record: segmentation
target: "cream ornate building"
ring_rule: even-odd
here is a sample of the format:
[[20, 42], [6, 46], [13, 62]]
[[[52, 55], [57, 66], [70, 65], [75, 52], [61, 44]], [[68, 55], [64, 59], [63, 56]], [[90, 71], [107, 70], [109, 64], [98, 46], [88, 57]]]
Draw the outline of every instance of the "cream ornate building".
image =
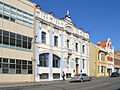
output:
[[89, 49], [90, 47], [89, 51], [90, 49], [89, 62], [90, 60], [89, 67], [90, 76], [103, 77], [110, 76], [113, 71], [114, 73], [114, 45], [113, 47], [112, 42], [110, 38], [107, 39], [109, 40], [99, 42], [97, 43], [99, 44], [95, 45], [91, 43], [88, 45], [90, 45]]
[[77, 73], [85, 73], [89, 74], [89, 34], [85, 32], [81, 29], [76, 28], [71, 19], [69, 11], [67, 11], [65, 18], [61, 19], [56, 18], [53, 13], [46, 13], [41, 10], [37, 5], [36, 7], [35, 15], [36, 17], [36, 49], [35, 53], [36, 57], [36, 69], [35, 67], [36, 76], [35, 74], [36, 81], [53, 80], [58, 80], [62, 79], [61, 76], [62, 72], [64, 71], [66, 75], [66, 79], [70, 78], [72, 76]]

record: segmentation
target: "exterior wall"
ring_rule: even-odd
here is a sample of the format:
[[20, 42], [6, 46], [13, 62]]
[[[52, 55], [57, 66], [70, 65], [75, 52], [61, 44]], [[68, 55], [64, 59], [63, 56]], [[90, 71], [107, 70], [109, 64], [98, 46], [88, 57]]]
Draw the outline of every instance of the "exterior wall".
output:
[[[89, 62], [89, 34], [82, 31], [83, 30], [78, 30], [74, 25], [63, 20], [58, 19], [53, 16], [50, 14], [48, 14], [38, 9], [36, 9], [36, 45], [36, 54], [35, 52], [36, 58], [36, 77], [35, 75], [36, 81], [57, 80], [59, 80], [63, 78], [61, 77], [63, 70], [65, 73], [66, 74], [71, 74], [71, 76], [69, 78], [75, 74], [78, 73], [85, 73], [89, 74], [89, 68], [88, 70]], [[48, 53], [49, 54], [48, 61], [48, 67], [43, 67], [39, 66], [40, 64], [39, 55], [44, 53]], [[58, 68], [53, 67], [53, 54], [58, 56], [60, 59], [60, 67]], [[44, 32], [46, 33], [46, 43], [42, 43], [41, 40], [41, 33]], [[58, 46], [54, 46], [54, 36], [57, 36], [58, 38]], [[43, 74], [47, 74], [45, 73], [49, 74], [47, 79], [40, 79], [40, 76]], [[60, 75], [60, 77], [55, 79], [53, 79], [53, 73], [59, 73]], [[82, 66], [83, 62], [82, 63], [83, 58], [85, 61], [85, 67], [83, 70]], [[85, 45], [85, 53], [82, 53], [82, 46]], [[78, 43], [78, 51], [76, 51], [75, 47], [75, 43]], [[67, 40], [69, 40], [69, 49], [67, 46]], [[78, 64], [78, 71], [76, 71], [76, 64]], [[47, 25], [43, 25], [44, 22]], [[70, 27], [68, 31], [67, 27]], [[77, 57], [77, 62], [75, 62], [75, 61]], [[83, 37], [84, 39], [80, 38]], [[68, 79], [67, 77], [66, 79]]]
[[[17, 47], [8, 45], [2, 45], [1, 43], [0, 48], [0, 57], [5, 58], [14, 59], [18, 59], [23, 60], [32, 61], [33, 55], [32, 49], [28, 49], [22, 48]], [[15, 22], [12, 22], [12, 21], [1, 18], [0, 19], [0, 29], [3, 30], [17, 34], [23, 35], [28, 37], [33, 38], [34, 34], [33, 32], [34, 28], [33, 27], [29, 27], [25, 25]], [[32, 74], [0, 74], [0, 83], [8, 83], [23, 82], [33, 82], [34, 80], [34, 73], [32, 69]], [[4, 3], [13, 7], [19, 9], [32, 15], [34, 15], [34, 6], [36, 6], [32, 3], [26, 0], [0, 0], [0, 2]], [[32, 67], [33, 69], [34, 64]], [[34, 26], [34, 21], [33, 24]], [[33, 65], [33, 62], [32, 63]]]
[[88, 75], [92, 76], [96, 76], [97, 74], [97, 60], [98, 56], [97, 58], [98, 55], [97, 54], [98, 50], [96, 46], [91, 43], [90, 44], [89, 48], [90, 46], [89, 53], [90, 51], [89, 56], [90, 56], [89, 61], [90, 59], [89, 64], [89, 72], [90, 74]]
[[119, 51], [115, 51], [114, 58], [114, 66], [115, 72], [116, 72], [120, 73], [120, 56]]
[[112, 60], [109, 60], [109, 58], [107, 58], [108, 62], [108, 72], [107, 70], [109, 77], [113, 71], [114, 73], [114, 46], [113, 48], [111, 40], [112, 39], [108, 38], [105, 49], [106, 49], [108, 53], [107, 56], [108, 57], [112, 58]]
[[[103, 77], [108, 76], [107, 71], [108, 66], [107, 57], [107, 51], [103, 48], [97, 46], [91, 43], [90, 44], [90, 49], [89, 53], [90, 51], [90, 55], [89, 70], [90, 76], [97, 77]], [[101, 53], [104, 53], [105, 55], [104, 60], [101, 59], [103, 59], [101, 55]], [[103, 70], [102, 68], [103, 66]]]

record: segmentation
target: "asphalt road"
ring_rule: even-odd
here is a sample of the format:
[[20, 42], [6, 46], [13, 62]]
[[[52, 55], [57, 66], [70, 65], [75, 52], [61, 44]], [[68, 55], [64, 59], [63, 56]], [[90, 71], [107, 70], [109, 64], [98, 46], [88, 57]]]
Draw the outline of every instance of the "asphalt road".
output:
[[65, 81], [66, 82], [62, 81], [60, 83], [50, 84], [39, 85], [26, 87], [9, 88], [3, 90], [120, 90], [120, 77], [116, 77], [114, 78], [101, 78], [86, 82], [81, 82], [83, 83], [78, 82], [74, 82], [70, 83]]

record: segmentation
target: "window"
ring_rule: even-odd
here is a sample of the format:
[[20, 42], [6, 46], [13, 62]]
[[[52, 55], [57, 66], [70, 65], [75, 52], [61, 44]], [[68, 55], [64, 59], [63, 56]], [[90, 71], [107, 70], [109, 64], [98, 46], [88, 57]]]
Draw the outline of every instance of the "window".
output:
[[1, 70], [2, 62], [2, 58], [0, 58], [0, 68]]
[[14, 33], [10, 33], [10, 45], [15, 46], [15, 34]]
[[32, 38], [30, 37], [24, 36], [10, 32], [2, 30], [0, 30], [0, 43], [3, 44], [14, 46], [21, 47], [22, 48], [31, 49], [32, 45]]
[[21, 74], [21, 60], [16, 60], [16, 74]]
[[31, 49], [32, 43], [32, 38], [28, 37], [28, 49]]
[[15, 63], [15, 59], [10, 59], [10, 63]]
[[[21, 10], [15, 8], [4, 3], [1, 3], [0, 1], [0, 18], [5, 18], [3, 19], [9, 20], [13, 22], [15, 22], [31, 27], [33, 27], [33, 18], [34, 20], [33, 15], [27, 13]], [[25, 17], [26, 17], [26, 19], [22, 18]]]
[[83, 45], [82, 48], [82, 53], [85, 53], [85, 45]]
[[25, 36], [23, 36], [23, 40], [22, 45], [23, 48], [27, 48], [27, 37]]
[[11, 74], [15, 74], [16, 72], [16, 71], [15, 68], [16, 70], [15, 59], [10, 59], [10, 72]]
[[32, 74], [32, 70], [28, 70], [28, 74]]
[[101, 55], [99, 51], [98, 56], [98, 60], [100, 60], [100, 57]]
[[9, 32], [5, 31], [3, 31], [3, 44], [5, 44], [9, 45]]
[[28, 74], [32, 74], [32, 61], [28, 61]]
[[4, 4], [4, 14], [3, 18], [9, 20], [10, 12], [10, 6], [6, 4]]
[[66, 73], [66, 78], [71, 78], [71, 73]]
[[60, 79], [60, 73], [53, 73], [53, 79]]
[[0, 45], [2, 42], [2, 30], [0, 30]]
[[101, 66], [101, 73], [104, 73], [104, 66]]
[[39, 57], [39, 65], [42, 67], [48, 67], [49, 54], [47, 53], [43, 53], [45, 54], [40, 54]]
[[2, 71], [3, 74], [5, 74], [9, 73], [9, 68], [8, 59], [7, 58], [3, 58]]
[[78, 52], [78, 43], [75, 44], [76, 52]]
[[101, 60], [104, 61], [105, 61], [105, 53], [102, 52], [101, 55]]
[[0, 58], [0, 63], [1, 73], [8, 74], [32, 74], [32, 61], [22, 60], [20, 60], [16, 59], [18, 60], [14, 59], [2, 58]]
[[3, 18], [9, 20], [9, 19], [8, 15], [6, 15], [5, 11], [4, 14]]
[[0, 58], [0, 64], [2, 62], [2, 58]]
[[[22, 69], [27, 69], [27, 61], [26, 60], [22, 60]], [[31, 66], [31, 68], [32, 68], [32, 67]]]
[[15, 74], [16, 72], [15, 68], [16, 70], [15, 59], [10, 59], [10, 70], [9, 68], [10, 72], [8, 73]]
[[42, 32], [41, 38], [41, 42], [44, 43], [46, 43], [46, 33], [44, 32]]
[[60, 68], [60, 58], [56, 55], [53, 54], [53, 67]]
[[48, 79], [49, 78], [49, 74], [47, 73], [43, 73], [39, 75], [40, 77], [40, 79]]
[[22, 45], [21, 39], [22, 39], [21, 35], [17, 34], [17, 39], [16, 46], [21, 47], [22, 46], [21, 43]]
[[54, 36], [54, 46], [58, 46], [58, 37], [56, 36]]
[[67, 40], [67, 48], [69, 48], [69, 40]]
[[8, 59], [7, 58], [3, 58], [3, 63], [8, 63]]
[[32, 65], [32, 61], [28, 61], [28, 64]]
[[1, 19], [3, 15], [2, 14], [2, 10], [0, 8], [0, 17]]
[[85, 69], [85, 60], [84, 58], [82, 63], [83, 63], [82, 67], [83, 65], [83, 69]]

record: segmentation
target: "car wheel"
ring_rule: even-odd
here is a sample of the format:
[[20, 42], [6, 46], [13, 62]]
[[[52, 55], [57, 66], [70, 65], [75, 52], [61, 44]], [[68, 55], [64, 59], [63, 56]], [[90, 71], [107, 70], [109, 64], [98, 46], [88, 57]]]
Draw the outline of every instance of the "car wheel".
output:
[[81, 78], [80, 82], [84, 82], [85, 81]]

